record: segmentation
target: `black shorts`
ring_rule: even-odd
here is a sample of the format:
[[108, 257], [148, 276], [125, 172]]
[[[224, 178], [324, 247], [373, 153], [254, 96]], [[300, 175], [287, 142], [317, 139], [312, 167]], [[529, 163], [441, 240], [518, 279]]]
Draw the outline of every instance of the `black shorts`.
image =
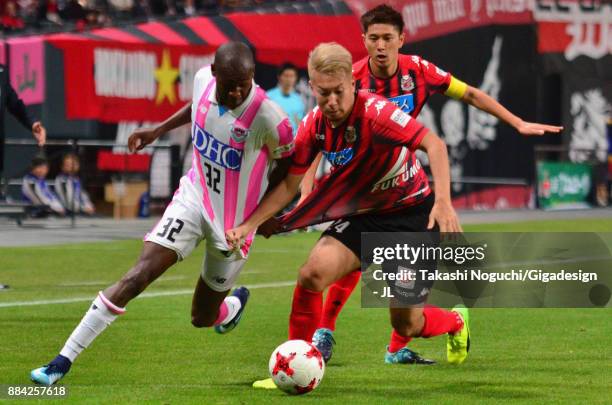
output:
[[[434, 239], [438, 239], [439, 231], [437, 224], [432, 230], [428, 230], [429, 215], [434, 203], [434, 197], [432, 193], [419, 205], [410, 207], [405, 210], [388, 214], [365, 214], [336, 220], [323, 232], [322, 236], [329, 236], [339, 241], [352, 251], [362, 261], [361, 248], [361, 237], [363, 232], [431, 232]], [[413, 281], [406, 280], [402, 281], [387, 281], [394, 295], [402, 304], [415, 305], [425, 302], [430, 290], [433, 285], [433, 281], [422, 280], [421, 273], [416, 270], [431, 268], [432, 263], [422, 263], [418, 269], [411, 269], [404, 263], [396, 261], [391, 261], [383, 264], [382, 269], [385, 273], [409, 272], [412, 270], [416, 277]], [[365, 257], [366, 265], [372, 262]], [[368, 267], [364, 264], [363, 268]]]

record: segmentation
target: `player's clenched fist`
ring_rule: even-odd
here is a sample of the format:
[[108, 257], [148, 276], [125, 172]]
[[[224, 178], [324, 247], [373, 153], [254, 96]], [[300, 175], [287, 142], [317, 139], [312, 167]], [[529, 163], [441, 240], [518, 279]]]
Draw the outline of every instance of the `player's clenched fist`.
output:
[[227, 230], [225, 234], [226, 235], [226, 239], [231, 248], [236, 250], [241, 247], [243, 243], [245, 238], [249, 233], [247, 228], [243, 226], [239, 226], [239, 227]]
[[134, 152], [142, 149], [156, 140], [160, 136], [155, 129], [136, 129], [130, 136], [128, 140], [128, 148], [130, 152]]

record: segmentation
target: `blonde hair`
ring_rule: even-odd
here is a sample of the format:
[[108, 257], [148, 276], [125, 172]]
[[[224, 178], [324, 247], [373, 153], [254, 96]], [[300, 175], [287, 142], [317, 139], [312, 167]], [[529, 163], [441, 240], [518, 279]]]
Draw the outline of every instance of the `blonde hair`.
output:
[[328, 43], [322, 43], [318, 45], [310, 52], [308, 60], [308, 74], [312, 77], [313, 73], [317, 72], [330, 75], [336, 75], [342, 73], [352, 78], [352, 57], [348, 50], [339, 44], [334, 42], [330, 42]]

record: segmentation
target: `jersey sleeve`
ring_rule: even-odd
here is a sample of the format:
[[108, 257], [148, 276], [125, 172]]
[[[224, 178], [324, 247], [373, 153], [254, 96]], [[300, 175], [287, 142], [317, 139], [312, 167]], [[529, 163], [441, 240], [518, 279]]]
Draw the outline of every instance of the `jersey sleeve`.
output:
[[444, 93], [448, 88], [451, 82], [451, 74], [443, 70], [434, 64], [424, 59], [419, 58], [419, 63], [423, 77], [428, 89], [429, 94], [438, 93]]
[[282, 159], [291, 156], [294, 152], [294, 139], [292, 127], [286, 114], [275, 104], [269, 100], [266, 100], [266, 104], [261, 107], [266, 108], [265, 112], [268, 130], [268, 134], [266, 142], [270, 155], [271, 159]]
[[430, 131], [419, 122], [390, 102], [386, 102], [379, 114], [369, 121], [372, 128], [373, 140], [374, 144], [386, 144], [406, 146], [413, 151], [417, 149], [425, 135]]
[[303, 175], [308, 169], [318, 153], [318, 149], [315, 140], [315, 135], [314, 112], [310, 112], [299, 124], [295, 141], [295, 152], [293, 155], [289, 173], [295, 175]]

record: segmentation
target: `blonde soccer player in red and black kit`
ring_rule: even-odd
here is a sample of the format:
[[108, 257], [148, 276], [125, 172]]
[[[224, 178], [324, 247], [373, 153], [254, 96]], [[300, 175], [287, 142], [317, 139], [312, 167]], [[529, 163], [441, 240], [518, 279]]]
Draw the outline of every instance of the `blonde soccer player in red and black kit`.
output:
[[[306, 263], [300, 269], [293, 299], [289, 324], [289, 339], [310, 340], [320, 320], [323, 304], [323, 290], [361, 265], [361, 232], [426, 232], [436, 239], [439, 232], [460, 232], [461, 228], [450, 200], [450, 178], [448, 157], [444, 141], [382, 96], [356, 91], [351, 72], [352, 60], [350, 52], [336, 43], [318, 45], [309, 55], [308, 66], [311, 86], [318, 106], [303, 119], [296, 136], [295, 152], [288, 175], [263, 199], [261, 205], [237, 228], [226, 231], [226, 237], [234, 249], [239, 249], [248, 234], [289, 203], [297, 192], [302, 178], [318, 154], [322, 153], [333, 167], [329, 175], [322, 179], [311, 193], [286, 219], [285, 223], [297, 226], [323, 222], [327, 218], [335, 221], [323, 234], [310, 253]], [[447, 311], [433, 306], [423, 307], [431, 286], [424, 282], [401, 286], [403, 294], [395, 295], [402, 305], [390, 307], [391, 325], [402, 336], [429, 337], [446, 334], [452, 339], [452, 357], [457, 363], [466, 358], [469, 345], [467, 310]], [[430, 188], [427, 176], [413, 153], [418, 149], [427, 153], [434, 181], [434, 190]], [[260, 386], [274, 388], [269, 378], [260, 382]], [[390, 178], [396, 180], [388, 187], [379, 186]]]
[[[398, 53], [404, 42], [404, 24], [401, 14], [387, 5], [380, 5], [366, 12], [361, 18], [364, 43], [369, 55], [353, 64], [353, 75], [357, 89], [383, 96], [393, 102], [412, 117], [417, 117], [430, 96], [437, 93], [462, 101], [494, 116], [516, 129], [518, 133], [526, 136], [560, 132], [562, 127], [527, 122], [513, 114], [491, 97], [482, 91], [465, 83], [428, 61], [416, 55], [406, 55]], [[328, 290], [319, 326], [312, 340], [327, 360], [331, 357], [334, 331], [339, 313], [360, 279], [361, 272], [357, 269], [332, 285]], [[385, 358], [386, 363], [419, 364], [432, 364], [432, 361], [424, 359], [406, 347], [412, 337], [400, 335], [393, 329]], [[320, 160], [320, 155], [302, 181], [302, 202], [313, 187], [315, 172]]]

